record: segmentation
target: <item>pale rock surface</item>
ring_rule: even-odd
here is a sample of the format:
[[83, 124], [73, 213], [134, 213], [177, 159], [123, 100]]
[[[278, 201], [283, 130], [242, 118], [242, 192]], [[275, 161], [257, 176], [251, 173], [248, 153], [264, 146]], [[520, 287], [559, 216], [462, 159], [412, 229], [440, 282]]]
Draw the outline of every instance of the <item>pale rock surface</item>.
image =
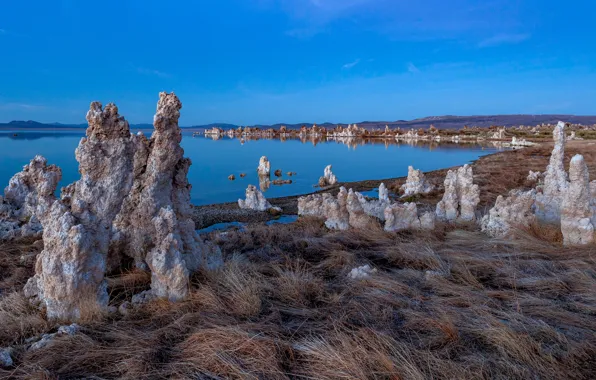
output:
[[376, 268], [371, 268], [371, 266], [367, 264], [366, 265], [358, 267], [352, 269], [349, 274], [349, 278], [353, 280], [358, 280], [365, 279], [370, 277], [374, 274], [378, 272]]
[[[156, 113], [154, 117], [154, 132], [149, 140], [142, 133], [132, 137], [134, 148], [134, 180], [132, 189], [125, 200], [119, 214], [113, 224], [114, 235], [110, 249], [110, 257], [117, 266], [121, 257], [127, 255], [133, 258], [138, 267], [145, 268], [148, 263], [145, 256], [155, 248], [164, 249], [158, 234], [154, 220], [160, 214], [162, 209], [171, 209], [174, 214], [176, 223], [169, 233], [176, 235], [177, 248], [190, 273], [202, 267], [215, 268], [222, 264], [221, 251], [216, 247], [202, 241], [195, 230], [190, 201], [190, 186], [187, 176], [191, 161], [184, 157], [184, 151], [180, 145], [182, 136], [178, 121], [182, 105], [176, 94], [161, 92], [159, 96]], [[159, 285], [155, 281], [151, 285], [159, 289], [167, 284]]]
[[326, 218], [325, 224], [329, 229], [346, 230], [350, 227], [350, 217], [347, 206], [348, 191], [342, 186], [336, 198], [330, 197], [323, 197], [323, 211]]
[[375, 227], [379, 225], [378, 220], [366, 212], [362, 204], [369, 204], [360, 193], [355, 193], [351, 188], [348, 193], [346, 205], [349, 216], [349, 225], [354, 228], [361, 229], [370, 229]]
[[436, 211], [436, 215], [438, 219], [449, 222], [458, 221], [474, 221], [476, 218], [475, 213], [476, 207], [480, 200], [479, 196], [480, 192], [478, 185], [473, 184], [473, 172], [472, 167], [467, 164], [456, 170], [449, 170], [446, 176], [444, 183], [445, 191], [442, 200], [437, 204]]
[[431, 192], [434, 188], [426, 179], [424, 173], [420, 170], [415, 169], [411, 166], [409, 166], [407, 179], [405, 184], [401, 186], [401, 190], [404, 192], [404, 196], [408, 196], [418, 194], [426, 194]]
[[[421, 222], [418, 216], [417, 205], [413, 203], [393, 204], [387, 207], [384, 212], [385, 214], [385, 223], [384, 227], [385, 231], [392, 232], [410, 229], [421, 229]], [[426, 219], [425, 223], [429, 223]]]
[[180, 249], [183, 245], [182, 241], [177, 228], [178, 223], [175, 213], [172, 208], [170, 206], [161, 209], [159, 213], [152, 221], [155, 227], [156, 234], [155, 240], [158, 244], [147, 254], [147, 263], [151, 271], [151, 290], [158, 298], [165, 298], [171, 301], [178, 301], [184, 299], [188, 295], [189, 281], [189, 272]]
[[324, 187], [333, 185], [337, 183], [337, 179], [335, 175], [332, 171], [332, 165], [329, 165], [325, 167], [324, 172], [324, 176], [320, 177], [319, 181], [319, 185], [320, 187]]
[[29, 350], [37, 350], [41, 348], [45, 347], [53, 343], [56, 337], [65, 336], [73, 336], [79, 332], [81, 328], [78, 324], [74, 323], [70, 325], [61, 326], [57, 329], [59, 330], [55, 333], [49, 334], [42, 334], [42, 336], [29, 347]]
[[267, 201], [267, 200], [261, 191], [259, 191], [256, 187], [249, 184], [245, 192], [246, 200], [239, 199], [238, 202], [240, 209], [248, 209], [258, 211], [266, 211], [274, 207]]
[[325, 199], [333, 199], [333, 195], [326, 193], [322, 194], [312, 194], [298, 198], [298, 216], [311, 216], [325, 218], [324, 207]]
[[379, 200], [385, 202], [390, 202], [389, 196], [389, 192], [387, 188], [384, 183], [381, 183], [379, 187]]
[[591, 204], [590, 186], [588, 169], [582, 155], [575, 155], [572, 159], [570, 163], [569, 173], [570, 183], [563, 193], [561, 208], [561, 229], [563, 236], [565, 245], [584, 245], [594, 242], [594, 226], [592, 223], [594, 216], [594, 210]]
[[2, 349], [0, 349], [0, 367], [9, 367], [13, 366], [13, 361], [11, 355], [11, 351], [13, 350], [6, 348]]
[[47, 217], [42, 218], [44, 249], [38, 256], [35, 276], [28, 281], [25, 287], [25, 295], [36, 298], [45, 306], [48, 319], [78, 319], [85, 313], [106, 312], [108, 301], [107, 286], [104, 277], [112, 223], [132, 185], [134, 152], [128, 123], [119, 114], [116, 106], [110, 103], [103, 110], [99, 102], [93, 102], [87, 115], [89, 126], [75, 153], [82, 179], [67, 187], [67, 195], [53, 203]]
[[48, 215], [52, 204], [56, 200], [55, 192], [62, 175], [60, 168], [54, 165], [47, 165], [47, 161], [44, 157], [37, 155], [24, 167], [22, 171], [16, 174], [10, 179], [9, 184], [5, 189], [4, 197], [0, 196], [0, 240], [40, 235], [42, 230], [41, 220]]
[[435, 221], [436, 217], [434, 212], [426, 212], [421, 215], [419, 219], [420, 219], [421, 229], [426, 230], [434, 230], [435, 228]]
[[530, 170], [528, 176], [527, 175], [527, 180], [533, 182], [538, 182], [542, 177], [542, 173], [539, 171], [534, 171]]
[[514, 228], [527, 228], [535, 221], [534, 206], [536, 195], [536, 190], [531, 190], [526, 192], [519, 190], [510, 190], [508, 197], [498, 196], [494, 207], [490, 209], [488, 214], [483, 217], [481, 224], [482, 231], [493, 237], [501, 238], [510, 236]]
[[[367, 215], [372, 216], [379, 219], [383, 222], [385, 220], [384, 213], [385, 208], [390, 204], [391, 201], [382, 199], [374, 200], [375, 199], [367, 200], [360, 192], [355, 192], [355, 194], [364, 211]], [[379, 195], [382, 195], [380, 190]]]
[[551, 156], [550, 161], [544, 176], [544, 183], [542, 193], [538, 193], [536, 199], [536, 214], [539, 220], [552, 223], [558, 223], [560, 219], [562, 197], [568, 186], [568, 177], [564, 165], [565, 131], [565, 123], [559, 122], [553, 131], [553, 135], [555, 144]]
[[266, 156], [262, 156], [260, 159], [259, 164], [257, 170], [259, 176], [270, 176], [271, 166], [270, 162]]

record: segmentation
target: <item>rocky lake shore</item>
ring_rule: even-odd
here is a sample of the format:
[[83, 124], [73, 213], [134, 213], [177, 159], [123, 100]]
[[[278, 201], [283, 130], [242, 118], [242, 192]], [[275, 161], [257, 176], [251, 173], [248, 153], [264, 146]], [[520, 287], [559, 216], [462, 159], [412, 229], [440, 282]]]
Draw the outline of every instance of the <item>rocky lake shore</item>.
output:
[[[189, 159], [184, 156], [178, 120], [182, 104], [175, 94], [160, 93], [152, 137], [132, 133], [115, 105], [92, 103], [87, 114], [88, 130], [75, 152], [81, 177], [55, 194], [62, 170], [38, 155], [10, 180], [0, 203], [0, 378], [125, 378], [346, 379], [501, 378], [588, 379], [594, 376], [596, 350], [595, 301], [596, 277], [596, 180], [596, 144], [588, 140], [568, 140], [565, 122], [551, 128], [548, 142], [485, 156], [469, 164], [424, 173], [410, 166], [407, 177], [343, 183], [326, 167], [317, 192], [300, 196], [267, 199], [256, 186], [249, 186], [239, 202], [195, 207], [190, 203]], [[197, 234], [205, 227], [228, 222], [245, 223], [243, 228]], [[263, 156], [258, 165], [259, 176], [270, 176], [271, 165]], [[293, 223], [266, 225], [274, 218], [299, 215]]]

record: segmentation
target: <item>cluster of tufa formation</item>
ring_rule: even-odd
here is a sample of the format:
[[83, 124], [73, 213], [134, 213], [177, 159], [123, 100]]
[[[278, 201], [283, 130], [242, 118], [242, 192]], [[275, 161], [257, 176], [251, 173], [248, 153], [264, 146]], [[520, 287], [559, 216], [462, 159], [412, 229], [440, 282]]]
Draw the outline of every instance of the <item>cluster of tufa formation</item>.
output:
[[427, 180], [423, 172], [420, 170], [414, 169], [411, 165], [408, 168], [408, 175], [405, 184], [400, 187], [405, 196], [409, 196], [419, 194], [427, 194], [434, 190], [434, 188]]
[[406, 229], [434, 229], [434, 213], [426, 213], [419, 217], [415, 203], [397, 204], [391, 204], [386, 186], [382, 183], [379, 188], [379, 199], [367, 199], [362, 194], [351, 189], [347, 191], [343, 186], [335, 198], [329, 193], [319, 194], [312, 194], [298, 199], [298, 214], [302, 216], [313, 216], [325, 219], [325, 224], [329, 229], [345, 230], [349, 228], [364, 229], [378, 228], [383, 224], [386, 231], [396, 231]]
[[43, 229], [44, 249], [37, 259], [35, 276], [27, 282], [24, 293], [44, 306], [50, 319], [71, 320], [106, 311], [109, 300], [105, 278], [106, 272], [121, 267], [124, 255], [133, 258], [137, 266], [151, 271], [151, 290], [136, 296], [132, 300], [144, 300], [156, 297], [178, 300], [187, 296], [189, 273], [201, 267], [213, 268], [222, 264], [221, 252], [198, 238], [191, 215], [190, 190], [187, 175], [191, 163], [180, 146], [181, 132], [178, 126], [181, 104], [174, 94], [161, 93], [154, 119], [155, 131], [149, 140], [143, 134], [131, 135], [128, 123], [119, 114], [116, 106], [110, 103], [103, 110], [100, 103], [93, 102], [87, 115], [88, 128], [75, 153], [81, 178], [63, 189], [59, 201], [52, 197], [60, 176], [59, 168], [46, 165], [45, 159], [36, 157], [13, 184], [7, 198], [13, 208], [16, 189], [27, 187], [26, 207], [41, 222]]
[[553, 131], [554, 143], [555, 143], [547, 170], [543, 175], [544, 181], [541, 193], [538, 193], [536, 199], [536, 215], [540, 221], [554, 223], [560, 222], [561, 205], [564, 193], [568, 186], [568, 177], [564, 167], [565, 135], [565, 123], [559, 122]]
[[324, 171], [324, 175], [319, 179], [318, 184], [319, 187], [325, 187], [334, 185], [337, 183], [337, 179], [335, 175], [332, 171], [332, 165], [329, 165], [325, 167]]
[[49, 212], [51, 206], [56, 199], [55, 192], [62, 175], [60, 168], [54, 165], [47, 165], [47, 160], [43, 157], [38, 155], [18, 173], [11, 178], [8, 185], [5, 189], [4, 197], [0, 196], [0, 240], [11, 240], [17, 238], [41, 235], [42, 231], [41, 221]]
[[565, 135], [565, 124], [560, 121], [554, 131], [554, 139], [555, 143], [546, 172], [542, 175], [538, 172], [530, 172], [528, 180], [534, 182], [544, 178], [537, 191], [533, 189], [529, 191], [511, 190], [508, 197], [499, 196], [495, 205], [482, 220], [481, 226], [483, 231], [494, 237], [510, 237], [515, 228], [526, 228], [535, 222], [559, 224], [561, 229], [565, 245], [583, 245], [592, 243], [596, 240], [594, 234], [596, 227], [596, 181], [590, 182], [588, 169], [582, 155], [576, 155], [570, 160], [569, 173], [565, 172], [564, 161]]
[[77, 319], [86, 313], [96, 313], [106, 309], [108, 304], [107, 284], [105, 280], [106, 262], [111, 234], [111, 226], [132, 186], [134, 149], [130, 135], [129, 125], [118, 113], [117, 107], [111, 103], [102, 109], [101, 104], [93, 102], [87, 115], [88, 128], [75, 153], [82, 179], [64, 188], [61, 199], [53, 203], [47, 216], [42, 218], [44, 249], [37, 259], [35, 276], [28, 281], [24, 291], [27, 296], [36, 298], [45, 306], [50, 319]]
[[535, 221], [534, 206], [536, 195], [535, 189], [526, 192], [519, 190], [511, 190], [508, 197], [498, 196], [494, 207], [483, 218], [481, 222], [481, 227], [483, 231], [493, 237], [507, 237], [511, 235], [515, 228], [527, 228]]
[[271, 209], [279, 212], [282, 210], [277, 207], [273, 207], [267, 200], [261, 191], [259, 191], [256, 187], [252, 185], [248, 185], [245, 193], [246, 197], [246, 200], [238, 199], [238, 204], [241, 209], [246, 209], [258, 211], [267, 211]]
[[436, 205], [436, 215], [439, 220], [450, 222], [461, 221], [467, 222], [476, 220], [475, 210], [480, 200], [479, 196], [480, 192], [478, 185], [473, 184], [473, 168], [466, 164], [462, 167], [456, 170], [449, 170], [444, 181], [444, 194], [442, 200]]

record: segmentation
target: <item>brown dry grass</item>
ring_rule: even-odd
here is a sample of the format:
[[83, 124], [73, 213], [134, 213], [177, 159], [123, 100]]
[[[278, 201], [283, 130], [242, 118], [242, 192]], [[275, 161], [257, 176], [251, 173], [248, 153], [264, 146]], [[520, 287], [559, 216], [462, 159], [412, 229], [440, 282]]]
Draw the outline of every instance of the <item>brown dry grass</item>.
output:
[[[535, 230], [523, 233], [513, 241], [493, 240], [476, 231], [441, 227], [433, 233], [338, 232], [328, 233], [317, 220], [306, 219], [289, 226], [253, 227], [244, 232], [232, 232], [220, 243], [229, 260], [220, 272], [195, 274], [189, 299], [178, 304], [156, 301], [124, 317], [110, 317], [85, 325], [81, 334], [58, 338], [54, 344], [37, 351], [16, 350], [16, 368], [0, 371], [0, 377], [23, 379], [37, 378], [212, 379], [365, 379], [492, 378], [590, 379], [596, 369], [596, 247], [567, 248], [536, 235]], [[0, 303], [0, 316], [6, 326], [0, 335], [0, 346], [19, 344], [32, 334], [53, 329], [16, 293]], [[351, 268], [367, 263], [378, 269], [378, 273], [369, 279], [354, 282], [346, 277]], [[122, 279], [110, 279], [111, 286], [125, 288], [147, 281], [138, 274], [126, 273]]]
[[[18, 293], [26, 277], [5, 275], [20, 265], [30, 274], [34, 260], [15, 260], [29, 245], [4, 245], [2, 296], [0, 302], [0, 347], [15, 346], [15, 367], [0, 370], [0, 378], [29, 379], [162, 379], [487, 379], [592, 379], [596, 366], [596, 246], [563, 248], [558, 228], [535, 225], [512, 240], [490, 239], [475, 227], [438, 225], [434, 232], [327, 231], [319, 220], [304, 218], [291, 225], [256, 226], [215, 239], [227, 257], [226, 266], [218, 272], [194, 274], [189, 299], [176, 304], [158, 300], [122, 316], [107, 316], [94, 322], [84, 322], [80, 334], [58, 337], [53, 344], [36, 351], [26, 351], [26, 338], [56, 329]], [[475, 163], [475, 172], [483, 189], [485, 203], [521, 183], [529, 169], [544, 170], [548, 157], [542, 156], [542, 148], [505, 153], [505, 162], [498, 155], [484, 158]], [[116, 306], [148, 286], [150, 278], [143, 272], [131, 271], [108, 278], [112, 302]], [[360, 282], [347, 279], [350, 269], [367, 263], [379, 271], [373, 276]], [[487, 170], [508, 163], [507, 174]], [[584, 153], [588, 160], [595, 160], [596, 153]], [[575, 154], [571, 143], [567, 155]]]

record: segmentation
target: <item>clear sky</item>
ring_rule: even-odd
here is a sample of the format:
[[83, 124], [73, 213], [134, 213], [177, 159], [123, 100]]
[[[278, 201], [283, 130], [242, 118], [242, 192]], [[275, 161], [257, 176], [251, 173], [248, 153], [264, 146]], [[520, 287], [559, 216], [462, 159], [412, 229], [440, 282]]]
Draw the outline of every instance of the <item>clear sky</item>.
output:
[[183, 103], [182, 125], [224, 122], [243, 124], [286, 122], [346, 122], [407, 119], [435, 115], [546, 113], [596, 114], [596, 1], [586, 0], [221, 0], [172, 1], [137, 0], [97, 1], [69, 0], [2, 0], [0, 6], [0, 121], [31, 119], [44, 122], [82, 123], [90, 101], [115, 102], [123, 115], [133, 123], [151, 122], [159, 91], [176, 91]]

